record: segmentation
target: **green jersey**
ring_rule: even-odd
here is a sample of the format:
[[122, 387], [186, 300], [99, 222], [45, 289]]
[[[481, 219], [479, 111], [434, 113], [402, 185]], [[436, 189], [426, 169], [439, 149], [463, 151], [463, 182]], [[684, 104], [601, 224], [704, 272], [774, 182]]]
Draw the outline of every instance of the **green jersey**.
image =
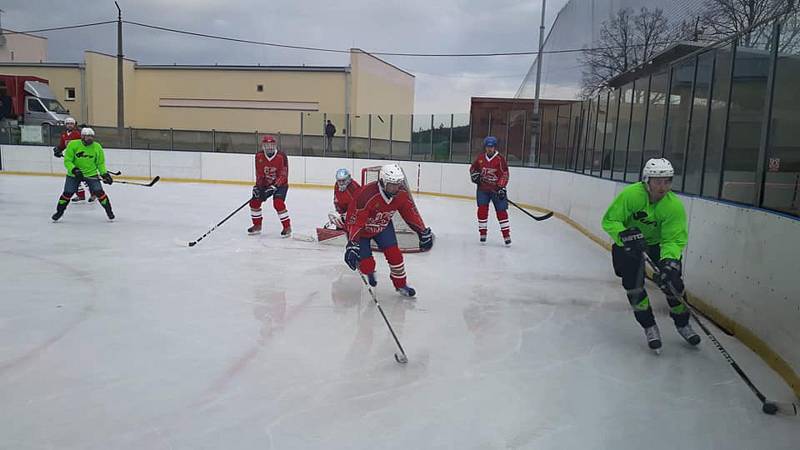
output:
[[107, 173], [103, 148], [99, 143], [95, 142], [88, 146], [84, 144], [82, 140], [78, 139], [71, 141], [67, 146], [64, 155], [64, 164], [68, 176], [74, 176], [72, 170], [77, 167], [82, 172], [85, 177], [95, 177], [99, 175], [103, 175]]
[[620, 232], [630, 228], [637, 228], [641, 231], [649, 245], [660, 244], [661, 259], [681, 259], [682, 252], [688, 241], [688, 231], [686, 214], [682, 203], [676, 194], [669, 192], [660, 200], [654, 204], [650, 202], [646, 187], [643, 182], [637, 182], [625, 188], [613, 201], [606, 212], [602, 220], [602, 227], [618, 246], [622, 246], [619, 236]]

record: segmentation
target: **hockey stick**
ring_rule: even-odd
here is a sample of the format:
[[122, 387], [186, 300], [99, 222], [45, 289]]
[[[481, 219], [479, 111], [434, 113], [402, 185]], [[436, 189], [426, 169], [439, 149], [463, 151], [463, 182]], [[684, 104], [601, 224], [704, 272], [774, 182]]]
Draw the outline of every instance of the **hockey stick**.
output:
[[[791, 403], [775, 402], [767, 400], [766, 396], [758, 389], [722, 345], [704, 324], [700, 321], [691, 308], [687, 307], [690, 315], [727, 361], [750, 389], [762, 403], [762, 411], [767, 414], [772, 415], [778, 413], [791, 416], [796, 416], [798, 412], [797, 404]], [[644, 257], [651, 268], [656, 275], [660, 274], [661, 270], [654, 262], [646, 252], [643, 252]], [[680, 295], [671, 283], [666, 283], [673, 296], [685, 302], [685, 293]]]
[[120, 171], [115, 172], [113, 171], [108, 171], [108, 173], [112, 175], [117, 176], [121, 175], [123, 173]]
[[248, 200], [231, 213], [210, 229], [195, 241], [188, 242], [188, 246], [191, 247], [195, 246], [195, 245], [224, 223], [234, 215], [250, 203], [251, 199]]
[[553, 216], [554, 213], [551, 211], [541, 216], [535, 216], [528, 212], [528, 211], [521, 207], [511, 200], [507, 198], [507, 200], [510, 204], [514, 206], [527, 215], [537, 221], [541, 221], [546, 220]]
[[160, 180], [160, 176], [156, 176], [155, 178], [148, 183], [143, 183], [131, 182], [120, 180], [119, 181], [115, 180], [114, 182], [122, 184], [136, 185], [138, 186], [151, 187], [155, 184]]
[[398, 363], [404, 364], [408, 362], [407, 357], [395, 333], [382, 308], [372, 288], [368, 283], [363, 273], [358, 272], [364, 284], [367, 288], [373, 300], [384, 320], [396, 344], [400, 351], [400, 356], [396, 353], [393, 355]]

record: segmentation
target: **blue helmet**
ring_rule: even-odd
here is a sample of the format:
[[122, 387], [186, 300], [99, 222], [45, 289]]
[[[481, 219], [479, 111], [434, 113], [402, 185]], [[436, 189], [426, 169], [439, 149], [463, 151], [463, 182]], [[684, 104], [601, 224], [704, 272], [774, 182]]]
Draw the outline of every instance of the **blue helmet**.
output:
[[484, 139], [484, 147], [496, 147], [497, 145], [497, 139], [493, 136], [489, 136]]

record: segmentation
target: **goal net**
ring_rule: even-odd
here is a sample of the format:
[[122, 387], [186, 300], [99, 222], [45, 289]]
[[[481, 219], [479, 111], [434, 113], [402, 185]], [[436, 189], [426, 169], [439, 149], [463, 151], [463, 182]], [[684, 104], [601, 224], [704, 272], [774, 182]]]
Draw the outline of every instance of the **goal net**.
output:
[[[405, 221], [399, 213], [395, 212], [392, 219], [396, 234], [400, 250], [405, 253], [420, 252], [418, 236]], [[377, 181], [381, 166], [364, 167], [361, 172], [361, 185], [364, 186], [369, 183]], [[410, 187], [408, 183], [408, 178], [404, 170], [404, 184], [403, 188], [407, 191], [412, 203], [416, 204]], [[373, 242], [373, 251], [378, 249]]]

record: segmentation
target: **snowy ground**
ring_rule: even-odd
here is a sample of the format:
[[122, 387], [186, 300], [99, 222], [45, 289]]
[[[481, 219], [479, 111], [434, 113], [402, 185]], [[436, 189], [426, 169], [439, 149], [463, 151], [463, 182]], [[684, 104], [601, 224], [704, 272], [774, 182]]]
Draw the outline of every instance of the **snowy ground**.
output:
[[[490, 241], [485, 247], [478, 244], [473, 202], [417, 196], [420, 211], [439, 239], [431, 253], [406, 256], [409, 283], [419, 290], [417, 300], [400, 299], [390, 288], [388, 269], [380, 254], [378, 295], [411, 360], [405, 367], [393, 361], [394, 343], [359, 279], [342, 262], [343, 249], [278, 238], [279, 224], [271, 208], [265, 209], [266, 234], [248, 237], [249, 214], [245, 209], [193, 249], [178, 247], [174, 239], [195, 239], [250, 196], [248, 186], [160, 183], [151, 189], [115, 184], [108, 189], [118, 220], [110, 224], [99, 205], [71, 205], [59, 224], [49, 220], [64, 180], [56, 177], [0, 176], [0, 449], [420, 449], [427, 448], [628, 449], [796, 449], [800, 438], [798, 419], [765, 416], [756, 399], [706, 339], [698, 350], [687, 348], [676, 334], [663, 308], [658, 313], [666, 348], [659, 357], [650, 353], [611, 269], [609, 254], [557, 218], [536, 223], [515, 210], [511, 214], [514, 247], [503, 248], [494, 218], [490, 222]], [[296, 232], [310, 234], [325, 218], [333, 194], [327, 190], [291, 189], [287, 201]], [[754, 355], [737, 342], [717, 332], [721, 341], [770, 398], [791, 402], [791, 390]], [[661, 294], [654, 294], [656, 305], [665, 305]]]

